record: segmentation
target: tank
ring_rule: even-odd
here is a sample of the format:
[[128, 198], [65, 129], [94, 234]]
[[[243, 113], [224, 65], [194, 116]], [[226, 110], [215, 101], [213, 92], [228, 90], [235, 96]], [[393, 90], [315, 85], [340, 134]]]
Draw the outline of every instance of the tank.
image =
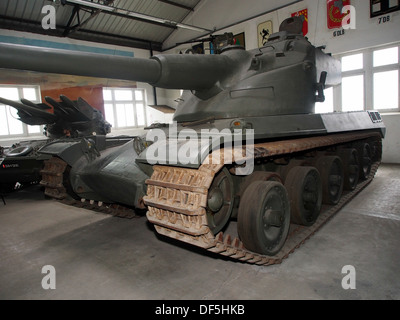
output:
[[222, 48], [219, 55], [157, 55], [147, 59], [127, 58], [5, 45], [0, 45], [0, 67], [132, 80], [149, 83], [156, 87], [184, 90], [176, 111], [173, 125], [159, 124], [151, 126], [145, 136], [133, 139], [121, 147], [106, 148], [100, 138], [86, 145], [80, 141], [49, 144], [41, 149], [40, 153], [53, 156], [42, 176], [49, 193], [65, 198], [65, 192], [54, 192], [64, 179], [71, 186], [72, 196], [97, 203], [114, 203], [147, 210], [146, 216], [159, 234], [187, 243], [235, 260], [262, 265], [279, 263], [311, 236], [371, 181], [380, 163], [385, 127], [378, 112], [339, 112], [324, 114], [315, 114], [315, 104], [324, 101], [324, 90], [341, 82], [341, 63], [313, 45], [301, 35], [301, 25], [295, 17], [282, 22], [280, 31], [272, 35], [263, 48], [247, 51], [240, 46], [230, 45]]
[[51, 156], [38, 152], [40, 148], [51, 142], [58, 141], [66, 141], [62, 139], [90, 137], [94, 134], [105, 135], [109, 133], [111, 129], [111, 125], [107, 122], [99, 111], [93, 108], [84, 99], [79, 98], [75, 101], [70, 100], [67, 96], [60, 95], [60, 101], [55, 100], [50, 97], [45, 97], [46, 103], [36, 104], [25, 99], [20, 102], [8, 100], [0, 97], [0, 103], [11, 106], [18, 111], [19, 120], [29, 125], [45, 125], [44, 130], [45, 139], [20, 141], [7, 148], [0, 148], [0, 192], [5, 193], [20, 189], [27, 186], [38, 184], [41, 180], [41, 172], [44, 160], [49, 160]]
[[0, 194], [4, 194], [19, 190], [25, 187], [37, 184], [41, 181], [41, 176], [40, 172], [43, 167], [43, 161], [50, 159], [50, 156], [39, 154], [38, 150], [47, 143], [47, 139], [42, 140], [28, 141], [21, 141], [9, 147], [0, 147]]

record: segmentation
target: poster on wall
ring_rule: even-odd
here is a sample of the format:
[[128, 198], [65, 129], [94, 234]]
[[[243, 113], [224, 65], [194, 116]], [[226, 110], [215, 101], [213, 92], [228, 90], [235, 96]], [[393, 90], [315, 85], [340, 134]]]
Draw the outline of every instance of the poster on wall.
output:
[[234, 35], [233, 38], [233, 43], [236, 45], [243, 46], [241, 47], [246, 48], [245, 38], [245, 34], [243, 33], [239, 33], [241, 34]]
[[[349, 13], [342, 14], [342, 10], [344, 6], [351, 5], [350, 0], [327, 0], [327, 21], [328, 29], [334, 29], [343, 27], [343, 20], [347, 15]], [[351, 19], [347, 19], [347, 24], [349, 24]]]
[[308, 33], [308, 9], [304, 9], [302, 10], [291, 14], [291, 17], [298, 17], [302, 18], [303, 22], [303, 36], [306, 36]]
[[370, 0], [370, 14], [371, 18], [372, 18], [386, 14], [396, 11], [400, 10], [400, 0]]
[[258, 39], [258, 46], [259, 48], [263, 47], [267, 43], [270, 36], [273, 32], [273, 22], [270, 20], [269, 20], [258, 25], [258, 31], [257, 29]]

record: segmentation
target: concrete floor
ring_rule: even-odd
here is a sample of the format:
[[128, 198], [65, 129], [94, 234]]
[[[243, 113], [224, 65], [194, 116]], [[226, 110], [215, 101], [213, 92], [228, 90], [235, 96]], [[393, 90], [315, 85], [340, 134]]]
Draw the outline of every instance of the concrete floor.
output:
[[[374, 181], [359, 195], [299, 249], [280, 265], [265, 267], [253, 266], [220, 258], [195, 248], [158, 236], [144, 218], [131, 220], [123, 219], [67, 206], [52, 200], [45, 200], [38, 186], [6, 196], [7, 206], [0, 203], [0, 299], [176, 299], [224, 299], [228, 300], [249, 299], [400, 299], [400, 166], [384, 165], [380, 169]], [[44, 275], [41, 271], [44, 265], [53, 265], [56, 271], [56, 290], [44, 290], [40, 284]], [[353, 265], [356, 271], [356, 290], [344, 290], [341, 284], [344, 276], [341, 272], [344, 265]]]

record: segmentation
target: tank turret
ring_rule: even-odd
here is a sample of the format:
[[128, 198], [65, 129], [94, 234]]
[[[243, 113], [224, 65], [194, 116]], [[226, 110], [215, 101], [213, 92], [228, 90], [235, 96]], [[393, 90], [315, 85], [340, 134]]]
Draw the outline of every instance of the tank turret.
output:
[[271, 36], [268, 42], [263, 48], [247, 51], [242, 47], [233, 45], [225, 47], [219, 55], [163, 54], [154, 56], [149, 59], [110, 56], [97, 54], [6, 44], [0, 44], [0, 68], [5, 68], [118, 79], [145, 82], [159, 88], [189, 90], [183, 95], [174, 119], [179, 122], [196, 121], [211, 117], [217, 119], [249, 116], [262, 116], [282, 114], [301, 114], [314, 112], [315, 101], [323, 101], [323, 88], [340, 83], [340, 63], [329, 55], [324, 53], [321, 48], [315, 48], [302, 36], [282, 31]]

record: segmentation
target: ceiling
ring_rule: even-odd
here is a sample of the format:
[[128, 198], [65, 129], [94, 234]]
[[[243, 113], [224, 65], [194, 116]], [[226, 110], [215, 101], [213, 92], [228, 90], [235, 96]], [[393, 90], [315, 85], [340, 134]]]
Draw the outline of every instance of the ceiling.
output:
[[[8, 29], [96, 42], [140, 48], [157, 51], [161, 51], [167, 47], [173, 47], [175, 43], [186, 41], [210, 34], [214, 31], [253, 17], [299, 1], [287, 0], [268, 1], [264, 0], [249, 0], [245, 2], [241, 0], [0, 0], [0, 29]], [[56, 28], [46, 30], [42, 28], [42, 20], [48, 12], [42, 13], [42, 8], [47, 5], [52, 5], [56, 10]]]

